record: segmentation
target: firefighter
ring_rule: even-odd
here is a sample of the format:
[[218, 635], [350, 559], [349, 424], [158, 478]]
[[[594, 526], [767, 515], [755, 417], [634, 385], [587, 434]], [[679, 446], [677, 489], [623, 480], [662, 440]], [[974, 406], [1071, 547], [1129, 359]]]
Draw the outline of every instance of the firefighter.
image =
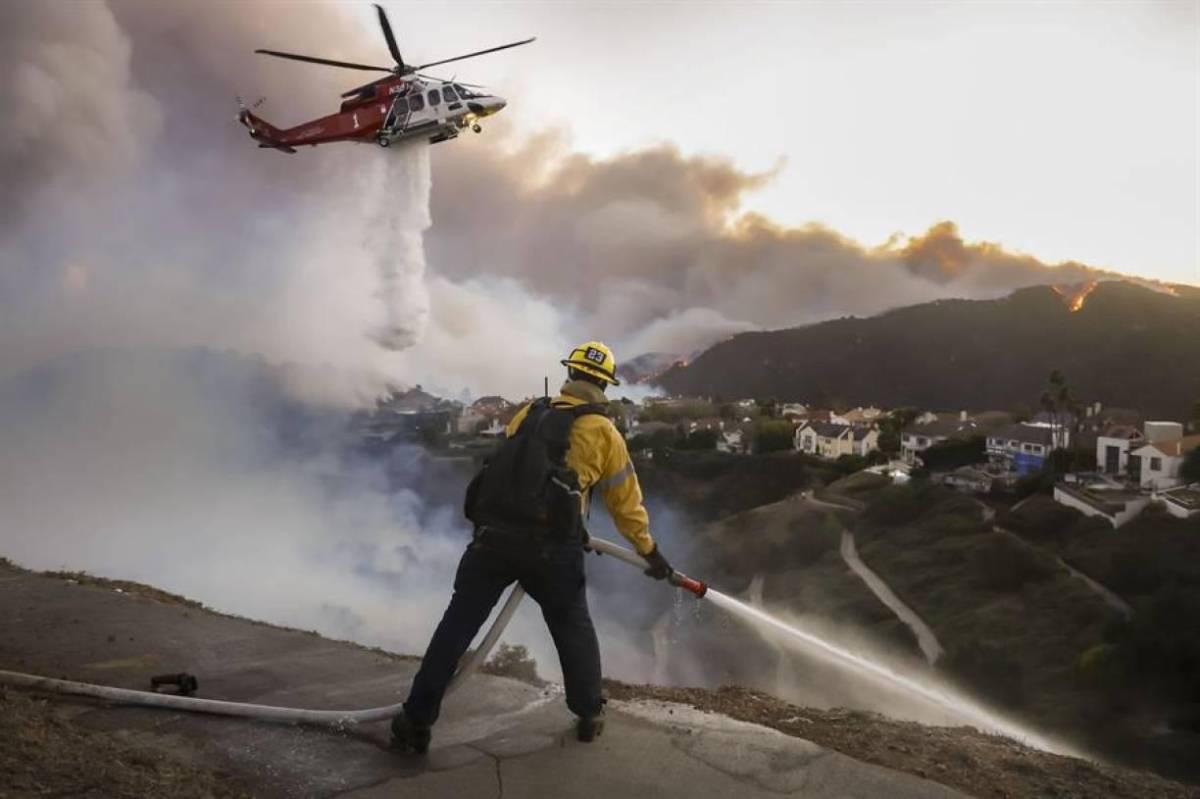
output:
[[587, 503], [598, 494], [620, 532], [648, 562], [647, 575], [662, 581], [673, 572], [651, 536], [641, 491], [624, 439], [605, 413], [607, 385], [619, 385], [612, 351], [600, 341], [590, 341], [574, 349], [562, 363], [569, 373], [558, 397], [531, 402], [520, 409], [507, 426], [505, 441], [468, 487], [465, 509], [476, 530], [458, 566], [452, 599], [429, 644], [401, 714], [391, 722], [394, 746], [421, 754], [427, 750], [443, 696], [461, 658], [505, 589], [515, 581], [539, 604], [560, 658], [568, 707], [578, 718], [576, 728], [579, 741], [590, 742], [603, 731], [604, 718], [599, 647], [586, 599], [584, 562], [587, 534], [583, 524]]

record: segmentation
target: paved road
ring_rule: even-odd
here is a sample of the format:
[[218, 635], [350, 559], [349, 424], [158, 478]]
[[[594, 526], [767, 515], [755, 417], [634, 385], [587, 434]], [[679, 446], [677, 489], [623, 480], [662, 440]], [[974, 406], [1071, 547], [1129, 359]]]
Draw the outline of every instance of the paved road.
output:
[[[431, 753], [421, 760], [388, 751], [386, 724], [365, 725], [349, 734], [64, 699], [61, 710], [76, 722], [97, 729], [118, 730], [135, 740], [190, 752], [196, 762], [247, 775], [266, 797], [617, 797], [833, 797], [946, 798], [963, 795], [934, 783], [864, 763], [775, 731], [678, 706], [641, 702], [614, 704], [606, 734], [595, 745], [579, 745], [571, 735], [571, 718], [556, 693], [498, 677], [476, 676], [447, 702]], [[52, 578], [0, 571], [0, 668], [141, 689], [153, 673], [187, 670], [200, 676], [201, 696], [297, 707], [356, 708], [389, 704], [403, 693], [418, 663], [319, 637]]]

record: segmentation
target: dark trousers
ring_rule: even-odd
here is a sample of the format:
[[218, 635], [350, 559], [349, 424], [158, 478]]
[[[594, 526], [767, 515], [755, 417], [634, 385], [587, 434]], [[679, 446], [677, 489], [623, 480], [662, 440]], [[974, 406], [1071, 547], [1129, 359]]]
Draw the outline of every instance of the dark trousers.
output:
[[432, 726], [439, 716], [441, 701], [458, 663], [507, 586], [516, 581], [539, 604], [557, 650], [564, 678], [567, 705], [572, 712], [581, 717], [595, 716], [603, 707], [599, 647], [586, 600], [583, 549], [579, 544], [533, 545], [526, 541], [492, 541], [493, 533], [489, 531], [469, 545], [458, 566], [453, 596], [431, 640], [404, 706], [406, 716], [415, 724]]

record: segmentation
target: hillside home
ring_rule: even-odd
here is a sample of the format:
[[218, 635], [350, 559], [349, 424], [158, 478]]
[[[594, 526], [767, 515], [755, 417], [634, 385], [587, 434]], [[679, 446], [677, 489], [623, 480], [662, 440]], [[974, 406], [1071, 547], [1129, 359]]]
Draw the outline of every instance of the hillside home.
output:
[[1070, 438], [1072, 431], [1077, 429], [1081, 423], [1079, 418], [1072, 414], [1064, 411], [1055, 413], [1043, 410], [1037, 413], [1027, 424], [1039, 427], [1044, 427], [1052, 431], [1052, 443], [1054, 448], [1068, 448], [1070, 444]]
[[1118, 425], [1107, 429], [1096, 440], [1096, 459], [1097, 467], [1102, 473], [1110, 475], [1124, 475], [1128, 473], [1130, 453], [1143, 445], [1144, 437], [1141, 431], [1129, 425]]
[[845, 455], [859, 455], [864, 456], [878, 449], [878, 429], [858, 426], [842, 425], [819, 421], [806, 423], [798, 427], [794, 435], [794, 446], [796, 450], [821, 457], [833, 459]]
[[[1146, 422], [1146, 443], [1131, 453], [1131, 457], [1140, 458], [1139, 483], [1144, 488], [1157, 491], [1181, 485], [1180, 471], [1185, 458], [1193, 450], [1200, 448], [1200, 434], [1168, 439], [1156, 438], [1156, 431], [1151, 426], [1161, 423]], [[1183, 426], [1172, 423], [1181, 431]]]
[[1185, 519], [1200, 516], [1200, 483], [1191, 486], [1178, 488], [1163, 492], [1159, 496], [1165, 508], [1172, 516]]
[[[965, 412], [957, 419], [941, 419], [910, 425], [901, 432], [901, 458], [907, 464], [912, 465], [921, 452], [936, 444], [952, 439], [968, 438], [978, 433], [975, 422], [965, 418]], [[919, 418], [927, 418], [928, 415]]]
[[478, 435], [486, 437], [496, 438], [500, 438], [504, 436], [506, 431], [506, 424], [501, 421], [499, 417], [492, 417], [486, 427], [479, 430]]
[[474, 402], [470, 407], [477, 412], [487, 417], [496, 416], [516, 407], [513, 403], [498, 395], [489, 395], [481, 397]]
[[991, 491], [996, 480], [995, 476], [985, 471], [971, 466], [963, 466], [942, 476], [943, 484], [955, 490], [966, 493], [986, 494]]
[[809, 417], [809, 409], [804, 403], [782, 403], [778, 409], [778, 415], [783, 418], [796, 421], [801, 421]]
[[705, 417], [687, 422], [687, 429], [689, 433], [705, 430], [717, 431], [718, 432], [724, 429], [725, 423], [720, 417]]
[[456, 431], [460, 434], [472, 434], [482, 427], [486, 426], [489, 417], [475, 408], [473, 405], [464, 409], [456, 421]]
[[1054, 448], [1055, 441], [1069, 441], [1068, 431], [1061, 429], [1056, 430], [1047, 424], [1018, 423], [988, 434], [986, 441], [987, 454], [993, 466], [1024, 475], [1039, 471]]
[[1115, 530], [1138, 516], [1151, 501], [1149, 496], [1134, 491], [1121, 489], [1103, 480], [1096, 481], [1071, 483], [1061, 482], [1055, 485], [1053, 495], [1054, 499], [1061, 504], [1075, 509], [1088, 516], [1103, 518], [1111, 524]]
[[844, 425], [860, 425], [875, 423], [884, 413], [881, 409], [873, 407], [867, 407], [865, 408], [860, 406], [842, 413], [831, 413], [829, 420], [831, 423]]
[[741, 428], [723, 431], [717, 441], [716, 446], [717, 451], [726, 453], [737, 454], [745, 452], [745, 443], [746, 438]]

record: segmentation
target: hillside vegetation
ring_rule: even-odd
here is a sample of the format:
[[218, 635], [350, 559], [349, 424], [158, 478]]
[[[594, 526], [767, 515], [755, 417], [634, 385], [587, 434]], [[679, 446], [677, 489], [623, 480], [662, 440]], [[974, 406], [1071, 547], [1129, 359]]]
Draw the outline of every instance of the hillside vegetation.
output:
[[[1180, 521], [1154, 512], [1118, 531], [1037, 496], [1013, 512], [1000, 514], [995, 528], [975, 501], [921, 481], [877, 491], [854, 524], [861, 556], [933, 629], [948, 652], [938, 668], [977, 695], [1042, 727], [1060, 732], [1113, 757], [1174, 776], [1197, 779], [1196, 733], [1200, 696], [1200, 520]], [[1130, 600], [1136, 612], [1129, 620], [1060, 564], [1059, 557]]]
[[1002, 299], [988, 301], [944, 300], [900, 309], [866, 319], [846, 318], [793, 329], [741, 334], [716, 345], [686, 365], [670, 369], [655, 381], [672, 393], [723, 398], [772, 397], [829, 406], [867, 404], [945, 408], [1012, 408], [1041, 394], [1046, 374], [1068, 366], [1075, 395], [1114, 406], [1135, 407], [1150, 415], [1182, 418], [1200, 395], [1200, 369], [1188, 367], [1200, 362], [1200, 291], [1176, 297], [1124, 282], [1101, 283], [1074, 314], [1049, 286], [1026, 288]]

